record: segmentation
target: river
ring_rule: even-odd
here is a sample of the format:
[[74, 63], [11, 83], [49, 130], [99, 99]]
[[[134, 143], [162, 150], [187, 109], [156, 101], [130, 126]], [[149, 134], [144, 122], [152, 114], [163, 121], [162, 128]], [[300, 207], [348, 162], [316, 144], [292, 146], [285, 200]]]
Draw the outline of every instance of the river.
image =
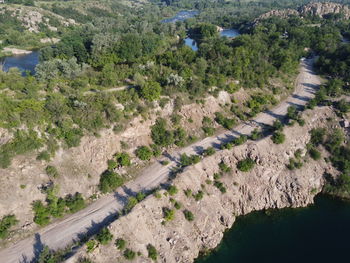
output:
[[324, 196], [318, 196], [315, 201], [315, 205], [306, 208], [274, 210], [267, 212], [255, 212], [245, 216], [239, 217], [231, 230], [226, 233], [220, 246], [207, 257], [197, 260], [196, 263], [229, 263], [233, 262], [240, 263], [278, 263], [282, 262], [287, 263], [309, 263], [316, 262], [320, 263], [339, 262], [349, 262], [349, 256], [348, 252], [349, 247], [350, 227], [350, 203], [336, 199], [332, 199]]
[[39, 63], [39, 53], [38, 51], [34, 51], [29, 54], [23, 55], [17, 55], [6, 57], [1, 59], [1, 64], [3, 64], [3, 69], [6, 73], [10, 68], [18, 68], [24, 75], [26, 70], [27, 71], [28, 71], [32, 74], [34, 74], [36, 65]]

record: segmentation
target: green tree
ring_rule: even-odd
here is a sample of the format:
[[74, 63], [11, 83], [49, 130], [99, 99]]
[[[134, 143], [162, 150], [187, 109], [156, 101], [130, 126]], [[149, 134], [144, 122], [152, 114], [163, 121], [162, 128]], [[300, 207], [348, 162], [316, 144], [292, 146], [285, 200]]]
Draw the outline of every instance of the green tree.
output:
[[96, 239], [97, 241], [103, 245], [107, 245], [113, 238], [113, 234], [109, 231], [109, 229], [105, 227], [106, 228], [104, 228], [97, 234]]
[[149, 81], [142, 85], [141, 87], [140, 94], [141, 92], [141, 97], [149, 101], [151, 101], [158, 100], [160, 97], [162, 90], [162, 89], [159, 83], [154, 81]]
[[243, 160], [241, 160], [237, 163], [237, 167], [240, 171], [247, 172], [253, 169], [255, 165], [254, 159], [253, 161], [251, 158], [247, 158]]
[[153, 154], [152, 150], [149, 147], [145, 146], [140, 146], [136, 151], [136, 156], [140, 159], [144, 161], [149, 160], [152, 158]]

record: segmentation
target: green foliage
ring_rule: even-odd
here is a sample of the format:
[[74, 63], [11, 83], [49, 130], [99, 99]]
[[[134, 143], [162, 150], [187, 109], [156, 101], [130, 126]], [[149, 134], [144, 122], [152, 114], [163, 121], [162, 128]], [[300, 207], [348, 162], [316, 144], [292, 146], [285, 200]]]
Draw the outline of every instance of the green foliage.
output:
[[213, 136], [215, 133], [215, 129], [214, 127], [204, 126], [203, 125], [202, 129], [206, 136]]
[[233, 142], [234, 145], [238, 146], [244, 144], [246, 141], [247, 143], [248, 137], [244, 135], [242, 135], [240, 136], [239, 137], [234, 139]]
[[216, 116], [215, 119], [216, 122], [221, 125], [225, 128], [228, 129], [232, 129], [236, 123], [237, 122], [233, 119], [228, 118], [224, 117], [222, 113], [218, 112], [216, 112], [215, 115]]
[[293, 159], [295, 158], [290, 158], [289, 160], [289, 164], [286, 165], [289, 170], [300, 169], [303, 165], [303, 164], [299, 158]]
[[174, 143], [174, 137], [172, 132], [167, 130], [167, 125], [166, 120], [159, 118], [156, 121], [155, 126], [154, 124], [151, 128], [151, 136], [154, 143], [159, 146], [164, 146], [162, 147], [168, 146]]
[[227, 190], [226, 189], [225, 185], [221, 182], [217, 180], [214, 181], [214, 186], [219, 189], [221, 193], [226, 193]]
[[165, 220], [166, 221], [170, 221], [174, 220], [175, 216], [175, 211], [171, 209], [164, 207], [163, 210], [163, 216]]
[[27, 153], [39, 148], [42, 147], [42, 140], [38, 139], [38, 135], [35, 131], [31, 130], [27, 132], [21, 130], [17, 130], [14, 134], [14, 138], [10, 141], [0, 146], [0, 168], [6, 168], [11, 165], [11, 161], [14, 156]]
[[118, 167], [118, 163], [114, 160], [108, 160], [107, 163], [108, 166], [108, 170], [113, 170]]
[[216, 153], [216, 149], [215, 151], [214, 147], [208, 147], [208, 148], [204, 150], [203, 155], [204, 156], [210, 156], [215, 154]]
[[135, 259], [136, 255], [136, 253], [130, 249], [126, 249], [123, 253], [124, 258], [128, 260], [132, 260]]
[[97, 245], [97, 244], [96, 240], [92, 239], [90, 239], [90, 240], [86, 242], [87, 252], [90, 253], [94, 251]]
[[181, 166], [184, 167], [192, 165], [197, 163], [200, 162], [201, 158], [199, 155], [194, 155], [188, 156], [187, 154], [183, 153], [182, 155], [181, 153], [180, 160]]
[[170, 186], [169, 186], [168, 190], [167, 190], [170, 196], [171, 195], [172, 196], [177, 194], [178, 192], [178, 190], [176, 186], [172, 185]]
[[282, 131], [283, 129], [283, 125], [280, 120], [276, 120], [273, 122], [273, 126], [272, 126], [275, 131]]
[[147, 245], [148, 257], [155, 261], [157, 260], [158, 254], [158, 253], [156, 249], [153, 245], [149, 244]]
[[65, 203], [68, 208], [70, 213], [74, 213], [84, 208], [85, 206], [85, 201], [82, 195], [82, 194], [77, 192], [73, 195], [67, 195], [65, 199]]
[[219, 168], [223, 173], [227, 173], [231, 172], [231, 168], [226, 164], [222, 161], [221, 161], [218, 166], [219, 166]]
[[180, 202], [176, 201], [174, 202], [174, 206], [177, 210], [181, 209], [182, 205]]
[[126, 243], [127, 244], [125, 240], [121, 238], [119, 238], [115, 240], [115, 247], [116, 245], [117, 249], [122, 250], [126, 247]]
[[192, 193], [192, 190], [191, 189], [187, 189], [183, 191], [185, 192], [183, 193], [187, 196], [185, 197], [189, 197], [187, 198], [191, 197]]
[[285, 140], [285, 134], [279, 131], [277, 131], [271, 136], [271, 140], [272, 138], [273, 143], [278, 144], [283, 144]]
[[323, 128], [315, 128], [310, 131], [311, 139], [310, 138], [310, 143], [315, 146], [319, 146], [319, 145], [324, 143], [326, 132], [327, 131]]
[[113, 235], [114, 234], [110, 233], [109, 229], [105, 227], [106, 228], [102, 228], [98, 234], [97, 233], [96, 239], [100, 244], [105, 245], [109, 244], [112, 240], [113, 239]]
[[151, 159], [153, 155], [153, 153], [150, 148], [149, 148], [146, 146], [140, 146], [136, 151], [136, 156], [140, 159], [144, 161], [147, 161]]
[[51, 157], [49, 153], [47, 151], [43, 151], [39, 153], [37, 157], [37, 160], [42, 160], [47, 162], [50, 161]]
[[50, 221], [50, 215], [49, 211], [44, 205], [41, 201], [35, 201], [32, 206], [33, 206], [33, 210], [35, 214], [33, 221], [37, 224], [41, 226], [47, 225]]
[[103, 173], [102, 173], [100, 177], [99, 188], [103, 194], [104, 193], [105, 193], [113, 191], [117, 188], [121, 186], [124, 182], [123, 178], [120, 177], [119, 174], [115, 173], [111, 171], [108, 170]]
[[54, 178], [58, 177], [59, 175], [58, 171], [57, 171], [56, 167], [50, 165], [46, 167], [45, 170], [48, 176]]
[[193, 196], [196, 201], [201, 201], [199, 200], [203, 199], [204, 195], [204, 192], [200, 190], [195, 194], [193, 194]]
[[142, 85], [141, 88], [140, 93], [142, 98], [147, 99], [145, 100], [151, 101], [158, 100], [160, 97], [162, 90], [162, 89], [159, 83], [154, 81], [149, 81]]
[[239, 170], [243, 172], [248, 172], [254, 168], [255, 164], [254, 160], [251, 159], [251, 158], [247, 158], [243, 160], [240, 160], [237, 164], [238, 171]]
[[193, 221], [194, 220], [194, 216], [192, 212], [188, 210], [184, 210], [183, 213], [185, 217], [185, 219], [189, 221]]
[[123, 167], [130, 166], [131, 164], [131, 162], [129, 154], [125, 152], [121, 152], [123, 153], [119, 153], [115, 154], [115, 158], [118, 164]]
[[138, 192], [136, 195], [136, 198], [138, 202], [140, 202], [145, 199], [146, 195], [146, 194], [142, 192]]
[[250, 139], [255, 141], [260, 139], [264, 136], [263, 135], [261, 131], [258, 130], [260, 129], [255, 128], [252, 132], [250, 136]]
[[321, 158], [321, 153], [314, 147], [313, 147], [309, 149], [308, 152], [311, 158], [315, 160], [320, 160]]
[[15, 215], [4, 215], [0, 221], [0, 239], [4, 239], [7, 238], [9, 231], [11, 228], [12, 227], [18, 223], [18, 220], [17, 220]]

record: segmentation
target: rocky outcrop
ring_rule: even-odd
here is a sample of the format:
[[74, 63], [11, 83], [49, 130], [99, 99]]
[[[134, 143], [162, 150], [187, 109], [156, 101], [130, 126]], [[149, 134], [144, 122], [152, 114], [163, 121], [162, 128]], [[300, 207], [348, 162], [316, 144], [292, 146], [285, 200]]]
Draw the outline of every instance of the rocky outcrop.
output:
[[[224, 231], [233, 226], [236, 217], [257, 210], [291, 207], [302, 207], [313, 203], [314, 196], [321, 191], [324, 184], [323, 173], [335, 173], [330, 164], [323, 161], [316, 162], [304, 156], [305, 163], [301, 169], [291, 171], [286, 168], [289, 158], [293, 157], [296, 150], [301, 149], [305, 152], [306, 143], [310, 140], [308, 130], [327, 124], [326, 119], [336, 117], [328, 107], [305, 113], [306, 125], [302, 127], [296, 125], [285, 129], [287, 140], [283, 145], [274, 145], [268, 137], [257, 142], [251, 142], [233, 149], [218, 152], [214, 155], [206, 158], [200, 163], [188, 168], [174, 179], [173, 184], [180, 190], [173, 196], [169, 196], [165, 190], [160, 190], [161, 198], [151, 196], [139, 204], [127, 215], [121, 217], [113, 223], [109, 227], [115, 238], [121, 238], [127, 241], [127, 247], [141, 254], [134, 262], [152, 262], [147, 256], [147, 244], [153, 244], [159, 253], [159, 262], [173, 263], [178, 262], [192, 262], [198, 256], [201, 251], [215, 248], [221, 241]], [[75, 262], [80, 257], [87, 257], [96, 262], [124, 262], [123, 251], [117, 250], [112, 241], [110, 245], [97, 247], [93, 252], [87, 253], [85, 246], [72, 258], [67, 262]], [[225, 185], [227, 192], [223, 194], [212, 184], [220, 170], [218, 166], [219, 162], [223, 162], [233, 170], [225, 175], [219, 180]], [[256, 165], [252, 171], [246, 173], [238, 171], [236, 167], [238, 161], [248, 157], [255, 159]], [[163, 208], [169, 208], [176, 210], [175, 220], [163, 223]], [[202, 190], [204, 194], [202, 199], [197, 201], [191, 196], [187, 197], [183, 190], [190, 189], [194, 194]], [[194, 221], [187, 221], [182, 212], [186, 210], [191, 211], [194, 215]], [[175, 209], [171, 198], [182, 204], [181, 210]]]
[[345, 19], [349, 19], [350, 15], [350, 10], [348, 6], [336, 3], [328, 2], [323, 3], [315, 2], [316, 3], [311, 3], [303, 6], [299, 8], [299, 12], [301, 16], [305, 16], [310, 15], [322, 17], [329, 14], [343, 14]]
[[302, 6], [297, 9], [290, 9], [272, 10], [259, 16], [254, 22], [255, 24], [262, 20], [267, 19], [274, 16], [283, 18], [287, 18], [291, 16], [298, 16], [303, 17], [310, 16], [316, 16], [323, 17], [329, 14], [343, 14], [345, 19], [350, 19], [350, 11], [349, 6], [336, 3], [328, 2], [323, 3], [317, 2], [313, 2], [315, 3], [310, 3]]

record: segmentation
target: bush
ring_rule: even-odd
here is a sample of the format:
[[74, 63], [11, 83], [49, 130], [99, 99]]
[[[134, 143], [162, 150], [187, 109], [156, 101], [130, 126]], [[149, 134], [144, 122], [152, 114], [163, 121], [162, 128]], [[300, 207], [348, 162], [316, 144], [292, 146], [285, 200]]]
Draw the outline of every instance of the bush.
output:
[[202, 129], [206, 136], [213, 136], [215, 133], [215, 129], [214, 127], [204, 126], [203, 125]]
[[228, 129], [232, 129], [236, 123], [237, 122], [233, 119], [228, 118], [224, 117], [222, 113], [218, 112], [216, 112], [215, 115], [216, 116], [215, 119], [216, 122], [221, 125], [225, 128]]
[[167, 221], [172, 221], [175, 217], [175, 211], [171, 209], [165, 207], [164, 209], [163, 207], [163, 216], [166, 222]]
[[229, 143], [224, 143], [221, 145], [221, 149], [223, 150], [228, 149], [226, 150], [231, 150], [233, 147], [233, 143], [227, 142]]
[[255, 141], [261, 139], [262, 137], [263, 136], [261, 131], [258, 130], [260, 129], [255, 128], [252, 132], [250, 136], [250, 139]]
[[238, 170], [242, 171], [243, 172], [247, 172], [253, 169], [255, 165], [254, 159], [253, 161], [251, 158], [247, 158], [243, 160], [242, 160], [237, 163], [237, 166]]
[[43, 151], [39, 153], [37, 157], [37, 160], [43, 160], [47, 162], [50, 161], [51, 157], [49, 153], [47, 151]]
[[50, 166], [50, 165], [46, 167], [45, 170], [47, 174], [49, 177], [53, 177], [54, 178], [59, 176], [59, 174], [57, 170], [54, 166]]
[[146, 194], [142, 192], [138, 192], [136, 195], [136, 198], [138, 202], [140, 202], [145, 199], [146, 195]]
[[114, 160], [108, 160], [107, 162], [108, 166], [108, 170], [114, 170], [116, 167], [117, 169], [118, 163]]
[[130, 249], [126, 249], [123, 254], [124, 256], [124, 258], [128, 259], [126, 260], [131, 260], [135, 259], [136, 255], [136, 253]]
[[85, 206], [85, 202], [83, 197], [82, 194], [77, 192], [73, 195], [68, 195], [65, 199], [65, 203], [71, 213], [74, 213], [84, 208]]
[[39, 201], [34, 201], [32, 207], [33, 207], [34, 215], [35, 213], [33, 221], [37, 224], [41, 226], [47, 225], [50, 221], [50, 214], [48, 209], [44, 206], [42, 202], [38, 200]]
[[202, 199], [203, 199], [204, 195], [204, 192], [200, 190], [201, 191], [199, 191], [195, 194], [193, 194], [194, 199], [197, 201], [198, 201]]
[[206, 156], [210, 156], [214, 154], [215, 154], [216, 151], [215, 151], [214, 147], [208, 147], [208, 148], [204, 150], [203, 155]]
[[141, 86], [140, 94], [141, 92], [141, 97], [149, 101], [153, 101], [159, 99], [162, 91], [162, 89], [158, 82], [151, 81], [149, 81], [144, 84], [144, 85]]
[[280, 120], [276, 120], [274, 121], [272, 126], [275, 131], [282, 131], [283, 129], [283, 125]]
[[292, 158], [290, 158], [289, 163], [287, 166], [287, 167], [289, 170], [300, 169], [303, 165], [303, 164], [300, 160]]
[[138, 203], [138, 202], [137, 198], [133, 197], [129, 197], [128, 200], [128, 201], [124, 209], [124, 213], [127, 213], [131, 211], [133, 207], [134, 208]]
[[228, 166], [222, 161], [219, 163], [219, 168], [222, 172], [227, 173], [229, 173], [231, 170], [232, 169]]
[[148, 253], [148, 257], [155, 261], [157, 260], [157, 258], [158, 254], [156, 249], [153, 245], [149, 244], [147, 246]]
[[314, 147], [312, 147], [308, 152], [310, 156], [313, 160], [320, 160], [321, 158], [321, 153]]
[[140, 146], [136, 151], [136, 156], [140, 159], [144, 161], [147, 161], [151, 159], [153, 155], [153, 153], [150, 148], [149, 148], [146, 146]]
[[126, 245], [126, 241], [124, 239], [120, 238], [118, 238], [117, 240], [116, 238], [115, 245], [117, 248], [117, 249], [122, 250], [124, 249]]
[[97, 244], [96, 240], [92, 239], [90, 240], [86, 243], [87, 251], [88, 253], [93, 252], [97, 245]]
[[97, 234], [96, 239], [97, 241], [103, 245], [107, 245], [113, 238], [113, 234], [111, 233], [110, 233], [109, 229], [105, 227], [106, 228], [104, 228]]
[[124, 152], [120, 153], [119, 153], [115, 155], [116, 160], [119, 165], [123, 167], [128, 166], [132, 165], [131, 164], [131, 162], [129, 154], [128, 154]]
[[154, 143], [158, 146], [166, 147], [174, 143], [174, 137], [172, 132], [167, 130], [167, 124], [166, 120], [162, 119], [163, 118], [158, 118], [156, 121], [155, 126], [154, 124], [151, 128], [151, 136]]
[[273, 143], [277, 144], [281, 144], [284, 143], [285, 139], [285, 134], [284, 134], [281, 132], [278, 131], [274, 133], [271, 138], [273, 142]]
[[237, 146], [244, 144], [246, 141], [247, 143], [247, 138], [248, 140], [247, 136], [243, 135], [239, 136], [241, 137], [236, 138], [233, 140], [233, 144]]
[[186, 210], [183, 212], [186, 219], [186, 220], [191, 221], [195, 220], [194, 219], [194, 216], [192, 212], [188, 210]]
[[167, 190], [170, 195], [172, 196], [178, 193], [178, 188], [177, 190], [176, 186], [171, 185], [168, 189], [169, 190]]
[[226, 193], [226, 188], [223, 183], [219, 181], [215, 181], [214, 184], [214, 186], [220, 190], [222, 194], [223, 193]]
[[102, 174], [100, 178], [99, 188], [103, 194], [104, 193], [110, 192], [114, 190], [118, 187], [122, 185], [123, 185], [124, 181], [118, 174], [107, 170]]
[[18, 222], [18, 221], [15, 216], [16, 215], [7, 215], [3, 217], [2, 218], [0, 221], [0, 239], [4, 239], [8, 236], [8, 232], [12, 226], [16, 225]]
[[315, 128], [317, 129], [312, 129], [310, 132], [311, 137], [310, 142], [315, 146], [317, 146], [324, 143], [324, 139], [326, 134], [326, 130], [323, 128]]
[[187, 189], [183, 191], [185, 192], [183, 193], [187, 196], [185, 197], [189, 197], [187, 198], [191, 197], [192, 193], [192, 190], [191, 189]]
[[181, 154], [180, 159], [181, 166], [184, 167], [192, 165], [197, 163], [200, 162], [201, 158], [199, 155], [194, 155], [188, 156], [188, 155], [184, 153], [185, 154]]

